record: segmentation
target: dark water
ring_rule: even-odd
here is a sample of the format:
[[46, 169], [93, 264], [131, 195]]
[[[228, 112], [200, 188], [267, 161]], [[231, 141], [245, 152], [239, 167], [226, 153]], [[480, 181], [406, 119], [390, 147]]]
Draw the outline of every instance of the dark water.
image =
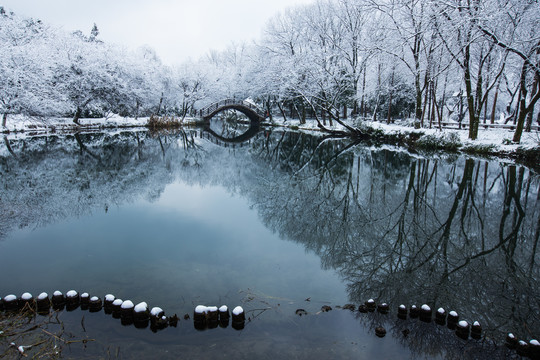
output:
[[[373, 148], [311, 134], [264, 129], [247, 137], [233, 128], [225, 136], [219, 126], [212, 131], [186, 130], [171, 134], [152, 134], [140, 131], [18, 138], [6, 137], [0, 153], [0, 295], [75, 290], [101, 296], [110, 292], [120, 298], [162, 307], [167, 314], [191, 314], [196, 304], [243, 306], [249, 319], [243, 331], [217, 328], [198, 333], [190, 320], [181, 320], [178, 327], [156, 332], [125, 327], [105, 313], [61, 312], [59, 316], [76, 336], [89, 336], [96, 340], [85, 347], [70, 346], [63, 355], [77, 357], [108, 354], [112, 358], [178, 358], [230, 357], [239, 358], [506, 358], [514, 353], [490, 345], [495, 342], [501, 345], [507, 331], [527, 340], [540, 336], [540, 307], [538, 242], [540, 233], [539, 176], [525, 167], [454, 156], [420, 156], [393, 149]], [[414, 320], [397, 320], [397, 305], [425, 304], [457, 311], [462, 319], [481, 322], [485, 337], [483, 341], [460, 340], [446, 327]], [[348, 303], [359, 304], [370, 298], [390, 304], [390, 315], [364, 314], [335, 308]], [[383, 339], [374, 336], [374, 328], [382, 324], [389, 333]], [[324, 303], [336, 309], [328, 313], [318, 313]], [[302, 307], [309, 315], [300, 317], [294, 312]], [[86, 333], [80, 325], [83, 315]]]

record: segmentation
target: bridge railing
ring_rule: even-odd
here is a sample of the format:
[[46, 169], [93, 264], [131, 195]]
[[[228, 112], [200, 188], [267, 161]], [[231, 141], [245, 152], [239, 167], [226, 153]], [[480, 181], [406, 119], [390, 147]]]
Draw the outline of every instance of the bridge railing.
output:
[[225, 99], [209, 105], [199, 110], [199, 116], [203, 117], [207, 116], [224, 106], [233, 105], [240, 105], [248, 108], [260, 115], [263, 116], [263, 111], [259, 107], [252, 103], [248, 101], [244, 100], [240, 101], [235, 99]]

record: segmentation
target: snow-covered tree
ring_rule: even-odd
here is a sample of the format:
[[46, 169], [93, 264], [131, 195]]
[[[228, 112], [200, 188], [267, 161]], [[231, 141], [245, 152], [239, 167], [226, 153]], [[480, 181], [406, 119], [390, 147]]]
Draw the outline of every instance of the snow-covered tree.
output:
[[18, 17], [14, 14], [8, 14], [4, 12], [0, 17], [0, 71], [0, 113], [2, 113], [2, 126], [6, 126], [8, 114], [49, 115], [56, 109], [62, 108], [63, 104], [50, 96], [53, 91], [50, 81], [51, 74], [48, 61], [51, 54], [48, 47], [49, 42], [53, 39], [54, 30], [44, 25], [38, 20]]
[[484, 8], [488, 8], [492, 11], [486, 17], [484, 13], [474, 24], [489, 42], [509, 55], [512, 61], [516, 61], [520, 65], [518, 69], [514, 69], [515, 73], [519, 79], [518, 86], [516, 121], [517, 125], [513, 141], [519, 144], [524, 127], [530, 131], [535, 105], [540, 98], [540, 31], [537, 26], [540, 18], [540, 8], [537, 2], [524, 0], [516, 0], [505, 2], [493, 0], [485, 0]]
[[91, 41], [95, 41], [98, 35], [99, 35], [99, 31], [97, 25], [96, 26], [95, 22], [91, 30], [89, 40]]

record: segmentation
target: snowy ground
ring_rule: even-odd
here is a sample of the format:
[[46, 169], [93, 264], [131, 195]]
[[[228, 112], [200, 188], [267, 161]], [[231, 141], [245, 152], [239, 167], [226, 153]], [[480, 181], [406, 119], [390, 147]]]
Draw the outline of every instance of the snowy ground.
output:
[[540, 132], [536, 131], [528, 133], [523, 131], [520, 144], [512, 144], [511, 141], [514, 134], [513, 130], [497, 128], [479, 129], [477, 140], [468, 140], [468, 129], [463, 129], [459, 130], [455, 129], [422, 129], [416, 130], [410, 127], [406, 128], [402, 125], [378, 123], [371, 123], [371, 126], [381, 129], [386, 133], [395, 133], [405, 131], [420, 131], [427, 135], [443, 136], [446, 134], [455, 133], [458, 137], [460, 141], [464, 146], [475, 145], [492, 145], [496, 147], [498, 151], [509, 152], [515, 151], [518, 147], [527, 148], [532, 148], [540, 146]]

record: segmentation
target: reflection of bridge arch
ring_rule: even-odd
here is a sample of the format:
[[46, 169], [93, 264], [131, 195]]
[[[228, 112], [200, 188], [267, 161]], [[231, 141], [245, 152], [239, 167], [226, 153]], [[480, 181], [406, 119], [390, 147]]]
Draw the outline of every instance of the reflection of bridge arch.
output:
[[231, 138], [225, 137], [216, 133], [215, 131], [211, 129], [209, 123], [205, 124], [203, 131], [208, 134], [214, 139], [221, 143], [228, 144], [241, 144], [247, 142], [258, 134], [260, 130], [259, 124], [251, 121], [251, 124], [247, 131], [237, 136]]
[[241, 112], [247, 116], [250, 120], [252, 124], [255, 123], [259, 123], [264, 120], [264, 113], [257, 106], [250, 102], [246, 101], [240, 101], [233, 99], [226, 99], [209, 105], [199, 111], [199, 115], [204, 121], [208, 121], [214, 116], [218, 113], [229, 109], [233, 109]]

